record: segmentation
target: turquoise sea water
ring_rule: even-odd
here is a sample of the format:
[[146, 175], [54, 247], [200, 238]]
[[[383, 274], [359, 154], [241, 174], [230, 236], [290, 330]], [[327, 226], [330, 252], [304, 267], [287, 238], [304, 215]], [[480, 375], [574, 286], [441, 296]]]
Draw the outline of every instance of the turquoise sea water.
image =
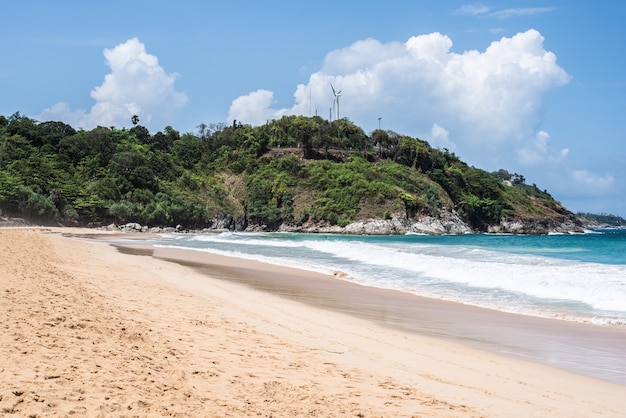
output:
[[393, 236], [359, 236], [316, 234], [270, 233], [174, 234], [150, 241], [153, 245], [190, 249], [243, 257], [278, 264], [326, 272], [341, 271], [347, 274], [346, 279], [369, 286], [399, 290], [419, 295], [514, 313], [607, 325], [626, 325], [626, 230], [594, 230], [588, 233], [538, 236], [500, 235], [462, 235], [440, 236], [411, 235]]

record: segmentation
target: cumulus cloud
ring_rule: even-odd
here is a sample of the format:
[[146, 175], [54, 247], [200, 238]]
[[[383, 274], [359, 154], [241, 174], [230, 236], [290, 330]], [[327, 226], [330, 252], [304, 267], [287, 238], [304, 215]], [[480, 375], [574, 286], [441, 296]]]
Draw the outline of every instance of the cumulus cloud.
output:
[[63, 121], [73, 126], [78, 127], [78, 123], [85, 115], [85, 111], [80, 109], [72, 110], [69, 104], [64, 102], [60, 102], [55, 104], [51, 107], [44, 110], [34, 118], [37, 120], [44, 121], [56, 121], [58, 120]]
[[559, 163], [567, 157], [569, 150], [566, 148], [559, 150], [553, 149], [549, 147], [550, 135], [542, 130], [536, 133], [535, 138], [529, 140], [517, 149], [518, 161], [523, 164], [528, 165], [533, 165], [545, 163]]
[[96, 102], [89, 111], [73, 110], [65, 103], [58, 103], [43, 111], [37, 118], [41, 120], [62, 120], [74, 126], [90, 129], [96, 126], [125, 126], [130, 124], [130, 120], [133, 115], [138, 115], [142, 124], [148, 126], [153, 123], [164, 126], [175, 117], [188, 101], [186, 94], [175, 90], [175, 83], [179, 75], [166, 73], [159, 63], [157, 57], [146, 52], [145, 45], [135, 37], [125, 42], [103, 52], [107, 65], [111, 71], [106, 75], [102, 84], [91, 91], [91, 96]]
[[430, 145], [442, 149], [447, 149], [453, 153], [456, 149], [456, 144], [449, 139], [449, 133], [446, 129], [435, 123], [432, 127], [430, 133], [427, 137], [427, 139]]
[[229, 115], [236, 115], [233, 119], [243, 121], [248, 124], [255, 125], [261, 125], [269, 120], [281, 117], [281, 111], [276, 111], [271, 109], [274, 99], [273, 92], [261, 89], [247, 95], [241, 96], [233, 101], [229, 110]]
[[[452, 52], [453, 41], [443, 34], [433, 33], [411, 37], [405, 42], [382, 43], [373, 39], [361, 40], [345, 48], [329, 52], [320, 70], [310, 76], [308, 83], [296, 87], [293, 107], [273, 108], [272, 92], [254, 93], [236, 99], [231, 107], [229, 118], [252, 124], [258, 123], [287, 114], [309, 114], [313, 108], [320, 115], [328, 115], [334, 101], [329, 83], [342, 92], [340, 117], [346, 117], [366, 129], [376, 129], [379, 116], [383, 118], [386, 125], [403, 134], [435, 138], [432, 129], [434, 122], [446, 130], [445, 140], [457, 147], [467, 159], [474, 154], [486, 159], [500, 157], [504, 155], [517, 156], [520, 162], [531, 162], [551, 151], [540, 133], [544, 98], [548, 92], [567, 83], [571, 78], [557, 63], [556, 55], [543, 47], [544, 38], [537, 30], [530, 30], [495, 41], [484, 51], [471, 50], [460, 53]], [[531, 149], [536, 155], [532, 156], [516, 150]]]

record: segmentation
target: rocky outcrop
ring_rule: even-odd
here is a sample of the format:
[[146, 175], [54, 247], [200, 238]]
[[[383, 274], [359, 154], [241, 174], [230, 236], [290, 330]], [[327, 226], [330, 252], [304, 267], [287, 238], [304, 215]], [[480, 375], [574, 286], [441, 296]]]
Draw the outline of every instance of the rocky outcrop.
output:
[[128, 223], [120, 225], [112, 224], [98, 228], [107, 231], [112, 231], [124, 233], [168, 233], [183, 232], [183, 228], [179, 225], [176, 227], [150, 227], [146, 225], [142, 225], [138, 223]]
[[405, 217], [397, 217], [390, 219], [371, 219], [352, 223], [343, 228], [342, 233], [351, 234], [380, 235], [415, 233], [432, 235], [455, 234], [464, 234], [472, 232], [471, 228], [459, 217], [454, 213], [446, 213], [442, 217], [423, 217], [416, 219], [408, 219]]
[[452, 234], [464, 234], [473, 232], [471, 229], [453, 210], [443, 209], [439, 217], [434, 217], [426, 216], [414, 219], [409, 219], [404, 215], [400, 215], [387, 219], [372, 219], [360, 220], [349, 224], [344, 227], [336, 225], [308, 223], [297, 227], [282, 224], [279, 231], [290, 232], [319, 233], [329, 233], [363, 235], [394, 235], [412, 233], [435, 235]]
[[[175, 227], [150, 227], [136, 223], [130, 223], [119, 225], [112, 224], [101, 229], [129, 233], [137, 232], [150, 233], [180, 233], [184, 232], [203, 233], [211, 233], [231, 231], [262, 232], [278, 231], [283, 232], [322, 233], [364, 235], [395, 235], [411, 233], [433, 235], [456, 234], [467, 234], [476, 232], [452, 209], [443, 208], [438, 217], [426, 216], [410, 219], [405, 214], [400, 214], [389, 219], [366, 219], [353, 222], [343, 227], [327, 223], [316, 223], [310, 222], [297, 226], [286, 224], [280, 225], [278, 229], [269, 228], [265, 225], [248, 225], [244, 219], [236, 219], [231, 216], [225, 216], [214, 219], [201, 229], [187, 230], [179, 225]], [[504, 219], [497, 225], [488, 226], [487, 233], [532, 234], [536, 235], [554, 233], [585, 232], [582, 223], [575, 217], [562, 216], [553, 218], [537, 219]]]
[[221, 215], [223, 216], [218, 216], [208, 222], [205, 229], [216, 231], [244, 231], [247, 227], [247, 221], [244, 216], [236, 218], [231, 215]]
[[563, 216], [558, 217], [539, 219], [504, 219], [497, 225], [490, 226], [487, 232], [492, 233], [530, 234], [537, 235], [552, 233], [561, 233], [584, 232], [584, 228], [581, 222], [576, 217]]
[[245, 231], [247, 224], [245, 218], [236, 218], [231, 215], [218, 216], [207, 222], [205, 227], [198, 229], [189, 229], [185, 228], [181, 225], [171, 226], [154, 226], [142, 225], [138, 223], [132, 222], [119, 225], [113, 223], [109, 225], [100, 227], [98, 229], [109, 231], [115, 231], [125, 233], [175, 233], [192, 232], [197, 233], [208, 232], [206, 233], [215, 232], [238, 231]]
[[[360, 220], [341, 227], [337, 225], [308, 223], [301, 226], [281, 225], [279, 230], [285, 232], [326, 233], [371, 235], [388, 235], [412, 233], [433, 235], [456, 234], [466, 234], [475, 232], [453, 209], [443, 208], [438, 217], [425, 216], [409, 220], [405, 215], [399, 215], [389, 219], [372, 219]], [[584, 232], [584, 228], [581, 222], [574, 216], [563, 215], [551, 218], [533, 219], [504, 219], [497, 225], [489, 226], [487, 233], [498, 233], [539, 235], [553, 233], [561, 233]], [[251, 226], [247, 231], [267, 231], [266, 226]]]

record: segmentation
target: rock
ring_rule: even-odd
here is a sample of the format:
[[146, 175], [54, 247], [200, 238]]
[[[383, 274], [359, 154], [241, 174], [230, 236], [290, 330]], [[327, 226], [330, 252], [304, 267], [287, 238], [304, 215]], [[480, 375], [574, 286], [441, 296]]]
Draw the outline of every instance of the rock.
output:
[[400, 214], [390, 219], [372, 219], [360, 220], [349, 224], [343, 228], [337, 225], [307, 223], [301, 226], [281, 225], [278, 230], [284, 232], [327, 233], [369, 235], [393, 235], [411, 233], [420, 233], [432, 235], [453, 234], [466, 234], [472, 232], [471, 228], [451, 209], [443, 208], [439, 217], [430, 217], [426, 216], [416, 219], [408, 219], [405, 214]]
[[128, 223], [123, 225], [118, 228], [125, 232], [141, 232], [142, 228], [142, 226], [138, 223]]
[[227, 214], [229, 215], [220, 215], [213, 218], [212, 220], [208, 221], [206, 226], [201, 230], [207, 232], [216, 232], [239, 231], [257, 229], [261, 226], [256, 226], [254, 225], [249, 228], [245, 216], [241, 216], [236, 218], [234, 216]]
[[584, 232], [583, 225], [575, 218], [564, 216], [540, 219], [504, 219], [497, 225], [493, 225], [489, 227], [487, 232], [492, 233], [527, 234], [536, 235], [542, 235], [550, 233], [567, 233], [576, 232], [574, 233]]

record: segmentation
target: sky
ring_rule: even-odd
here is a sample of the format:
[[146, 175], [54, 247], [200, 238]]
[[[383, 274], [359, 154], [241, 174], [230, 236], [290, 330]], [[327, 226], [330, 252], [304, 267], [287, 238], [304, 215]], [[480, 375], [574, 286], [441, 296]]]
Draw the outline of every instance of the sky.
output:
[[[224, 2], [112, 0], [106, 2], [27, 0], [1, 3], [3, 21], [0, 30], [0, 115], [9, 116], [17, 112], [39, 121], [62, 121], [76, 128], [91, 129], [96, 126], [132, 127], [131, 118], [135, 113], [153, 134], [169, 125], [182, 133], [197, 132], [200, 124], [241, 122], [255, 126], [288, 114], [347, 118], [369, 133], [378, 128], [426, 140], [434, 147], [450, 150], [468, 164], [489, 171], [503, 170], [524, 175], [526, 182], [550, 193], [573, 212], [609, 213], [626, 217], [626, 124], [626, 24], [626, 2], [561, 0], [512, 1], [369, 1], [234, 1]], [[331, 88], [341, 92], [338, 109]]]

